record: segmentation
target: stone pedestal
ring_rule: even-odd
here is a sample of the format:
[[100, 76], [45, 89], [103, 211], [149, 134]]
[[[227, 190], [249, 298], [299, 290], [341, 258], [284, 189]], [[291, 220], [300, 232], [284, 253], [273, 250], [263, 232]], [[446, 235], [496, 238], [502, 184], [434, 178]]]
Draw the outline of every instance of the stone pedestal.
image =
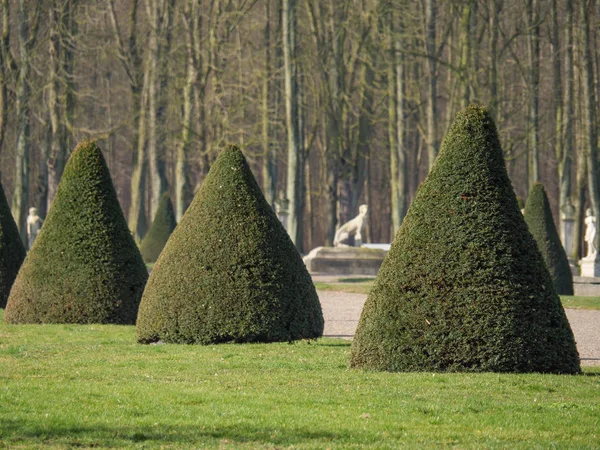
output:
[[386, 251], [386, 252], [390, 250], [392, 244], [388, 243], [365, 243], [367, 244], [362, 244], [362, 247], [367, 248], [376, 249], [380, 249]]
[[573, 279], [574, 295], [579, 296], [600, 296], [600, 278], [574, 276]]
[[308, 255], [303, 258], [305, 264], [309, 272], [313, 274], [316, 273], [332, 275], [376, 275], [384, 259], [387, 252], [381, 249], [376, 249], [360, 247], [317, 247], [311, 251]]
[[587, 259], [585, 258], [580, 260], [581, 277], [600, 277], [600, 262], [597, 258], [591, 259]]

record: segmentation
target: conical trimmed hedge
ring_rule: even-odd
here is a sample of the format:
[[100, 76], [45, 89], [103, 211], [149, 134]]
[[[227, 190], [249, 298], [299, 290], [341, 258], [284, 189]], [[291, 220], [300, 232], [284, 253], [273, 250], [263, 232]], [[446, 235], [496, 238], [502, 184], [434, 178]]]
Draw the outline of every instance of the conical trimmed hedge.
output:
[[235, 147], [227, 147], [219, 156], [155, 264], [141, 302], [137, 323], [138, 342], [147, 343], [158, 341], [181, 343], [262, 342], [287, 341], [321, 336], [324, 324], [320, 304], [312, 281], [298, 253], [286, 232], [262, 194], [241, 151]]
[[580, 371], [578, 354], [571, 330], [547, 269], [520, 211], [506, 170], [501, 148], [493, 120], [485, 108], [471, 105], [458, 114], [444, 141], [439, 155], [427, 179], [422, 183], [382, 266], [364, 307], [351, 350], [350, 366], [375, 370], [402, 371], [467, 371], [576, 373]]
[[11, 288], [23, 261], [25, 257], [26, 252], [16, 224], [12, 215], [1, 182], [0, 184], [0, 308], [5, 308]]
[[536, 183], [532, 188], [527, 200], [524, 217], [529, 229], [535, 240], [552, 278], [557, 293], [561, 295], [573, 295], [573, 279], [566, 253], [560, 240], [553, 218], [549, 202], [544, 188], [541, 183]]
[[78, 146], [69, 159], [58, 187], [52, 207], [32, 248], [27, 255], [15, 282], [8, 301], [5, 317], [6, 323], [105, 323], [134, 324], [140, 300], [148, 274], [138, 249], [128, 229], [113, 186], [107, 166], [100, 150], [94, 142], [85, 141]]
[[151, 263], [155, 262], [163, 249], [171, 234], [177, 225], [175, 215], [174, 208], [168, 193], [164, 193], [159, 203], [155, 217], [150, 228], [140, 244], [140, 252], [145, 263]]

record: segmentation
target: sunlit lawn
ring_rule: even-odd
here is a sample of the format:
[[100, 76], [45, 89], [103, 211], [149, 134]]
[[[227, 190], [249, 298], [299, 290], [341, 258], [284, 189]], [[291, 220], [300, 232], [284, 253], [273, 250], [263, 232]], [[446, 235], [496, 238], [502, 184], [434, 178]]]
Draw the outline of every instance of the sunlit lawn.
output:
[[481, 448], [597, 448], [600, 443], [600, 369], [588, 369], [580, 376], [490, 374], [372, 373], [346, 368], [350, 342], [328, 339], [310, 343], [201, 346], [166, 345], [144, 346], [135, 343], [135, 329], [131, 326], [70, 325], [10, 326], [0, 323], [0, 448], [87, 448], [200, 448], [413, 448], [436, 447]]
[[578, 309], [591, 309], [600, 310], [600, 297], [574, 296], [561, 296], [562, 303], [565, 308]]

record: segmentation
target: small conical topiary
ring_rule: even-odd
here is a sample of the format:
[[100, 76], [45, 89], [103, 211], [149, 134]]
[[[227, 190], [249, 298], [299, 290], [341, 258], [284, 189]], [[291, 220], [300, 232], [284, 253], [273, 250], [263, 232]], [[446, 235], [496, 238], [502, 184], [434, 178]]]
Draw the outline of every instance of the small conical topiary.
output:
[[458, 114], [444, 141], [439, 155], [426, 180], [422, 183], [382, 266], [364, 307], [351, 349], [350, 366], [376, 370], [399, 371], [467, 371], [576, 373], [580, 371], [579, 359], [572, 332], [541, 255], [519, 209], [505, 166], [502, 151], [493, 120], [484, 107], [470, 106]]
[[529, 229], [535, 240], [545, 263], [551, 275], [557, 293], [561, 295], [573, 295], [573, 279], [566, 253], [560, 240], [553, 218], [549, 202], [544, 188], [541, 183], [536, 183], [532, 188], [528, 197], [525, 209], [524, 217]]
[[16, 279], [8, 301], [5, 317], [6, 323], [106, 323], [135, 324], [139, 303], [148, 274], [138, 249], [128, 229], [113, 186], [107, 166], [100, 150], [94, 142], [85, 141], [76, 148], [66, 166], [50, 211], [40, 232], [26, 258]]
[[137, 338], [140, 343], [149, 343], [159, 341], [179, 343], [263, 342], [288, 341], [322, 336], [324, 322], [320, 304], [310, 276], [297, 250], [263, 195], [241, 151], [235, 147], [228, 147], [219, 156], [155, 264], [141, 302], [137, 323]]
[[26, 252], [16, 224], [12, 215], [1, 182], [0, 184], [0, 308], [5, 308], [11, 288], [23, 261], [25, 257]]
[[177, 225], [175, 215], [174, 208], [168, 193], [164, 193], [160, 200], [154, 220], [146, 235], [142, 240], [140, 244], [140, 251], [145, 263], [151, 263], [155, 262], [163, 249], [171, 234]]

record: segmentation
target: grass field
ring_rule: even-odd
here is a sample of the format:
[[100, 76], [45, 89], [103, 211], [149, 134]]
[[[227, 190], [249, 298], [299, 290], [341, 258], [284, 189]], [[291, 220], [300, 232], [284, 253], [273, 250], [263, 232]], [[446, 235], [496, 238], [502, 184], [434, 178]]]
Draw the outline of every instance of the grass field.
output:
[[[350, 293], [368, 294], [373, 285], [374, 278], [340, 278], [334, 282], [314, 282], [315, 285], [318, 290], [325, 290]], [[600, 297], [574, 296], [561, 296], [562, 303], [565, 308], [578, 309], [589, 309], [600, 310]]]
[[490, 374], [372, 373], [346, 368], [349, 342], [329, 339], [291, 344], [269, 344], [202, 346], [166, 345], [143, 346], [136, 344], [133, 326], [77, 325], [7, 326], [1, 322], [0, 329], [0, 448], [317, 448], [416, 448], [433, 447], [482, 448], [598, 448], [600, 441], [600, 370], [588, 369], [580, 376]]
[[562, 303], [564, 308], [579, 309], [589, 309], [600, 310], [600, 297], [574, 296], [561, 296]]

